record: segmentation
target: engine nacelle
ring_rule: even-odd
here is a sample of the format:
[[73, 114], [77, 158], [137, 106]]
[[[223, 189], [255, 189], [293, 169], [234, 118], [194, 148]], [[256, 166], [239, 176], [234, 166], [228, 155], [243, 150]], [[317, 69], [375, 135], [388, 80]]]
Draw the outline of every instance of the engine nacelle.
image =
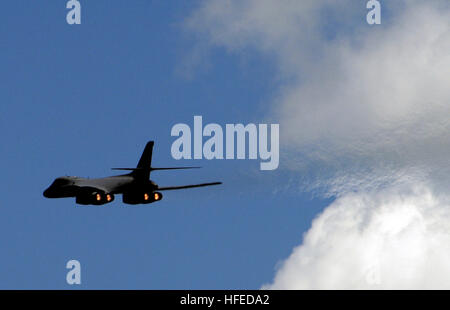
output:
[[104, 193], [100, 192], [92, 192], [88, 193], [82, 194], [76, 196], [76, 202], [77, 204], [86, 205], [101, 205], [106, 204], [112, 202], [115, 198], [113, 194]]
[[161, 200], [163, 196], [160, 192], [144, 191], [142, 192], [127, 192], [123, 194], [123, 202], [129, 204], [146, 204], [155, 202]]

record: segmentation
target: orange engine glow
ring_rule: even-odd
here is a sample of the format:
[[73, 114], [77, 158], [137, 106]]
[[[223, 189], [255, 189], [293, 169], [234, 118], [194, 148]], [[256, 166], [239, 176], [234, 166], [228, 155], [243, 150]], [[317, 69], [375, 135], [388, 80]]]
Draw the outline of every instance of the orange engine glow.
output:
[[106, 197], [108, 202], [110, 202], [112, 199], [111, 195], [108, 194]]
[[145, 201], [149, 200], [149, 196], [148, 193], [145, 193], [144, 195], [144, 199]]
[[154, 193], [154, 198], [155, 200], [159, 200], [160, 199], [160, 195], [158, 193]]
[[96, 200], [99, 201], [101, 200], [101, 195], [100, 194], [96, 194]]

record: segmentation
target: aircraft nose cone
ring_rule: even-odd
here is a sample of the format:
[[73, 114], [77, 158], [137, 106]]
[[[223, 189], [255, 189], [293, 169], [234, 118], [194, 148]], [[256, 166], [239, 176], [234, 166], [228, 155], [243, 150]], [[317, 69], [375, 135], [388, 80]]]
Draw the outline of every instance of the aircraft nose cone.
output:
[[43, 192], [43, 196], [47, 198], [50, 198], [51, 194], [49, 189], [47, 189]]

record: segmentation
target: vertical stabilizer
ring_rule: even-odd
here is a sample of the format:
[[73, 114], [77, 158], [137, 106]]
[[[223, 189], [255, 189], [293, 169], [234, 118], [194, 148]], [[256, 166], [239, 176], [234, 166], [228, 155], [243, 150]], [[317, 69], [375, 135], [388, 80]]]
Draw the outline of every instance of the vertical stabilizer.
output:
[[151, 167], [152, 155], [154, 143], [154, 141], [149, 141], [146, 146], [137, 165], [137, 168], [149, 169]]
[[154, 143], [154, 141], [149, 141], [146, 146], [137, 165], [136, 170], [132, 172], [135, 175], [145, 179], [148, 180], [149, 178], [151, 167], [152, 155]]

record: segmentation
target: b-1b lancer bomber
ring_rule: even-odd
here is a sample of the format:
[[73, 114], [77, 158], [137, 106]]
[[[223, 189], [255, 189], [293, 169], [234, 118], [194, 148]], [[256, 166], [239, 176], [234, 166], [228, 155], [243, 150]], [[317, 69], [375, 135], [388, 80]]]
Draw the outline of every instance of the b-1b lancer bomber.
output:
[[113, 170], [127, 170], [132, 172], [126, 174], [102, 178], [92, 179], [68, 176], [57, 178], [43, 193], [44, 197], [49, 198], [58, 198], [75, 197], [77, 204], [86, 205], [103, 205], [112, 202], [116, 194], [122, 194], [123, 202], [127, 204], [149, 204], [161, 200], [163, 196], [160, 191], [183, 189], [208, 186], [221, 184], [221, 182], [206, 183], [191, 185], [160, 187], [150, 179], [150, 171], [162, 170], [191, 169], [200, 167], [183, 167], [155, 168], [151, 167], [152, 156], [154, 141], [149, 141], [146, 146], [136, 168], [113, 168]]

